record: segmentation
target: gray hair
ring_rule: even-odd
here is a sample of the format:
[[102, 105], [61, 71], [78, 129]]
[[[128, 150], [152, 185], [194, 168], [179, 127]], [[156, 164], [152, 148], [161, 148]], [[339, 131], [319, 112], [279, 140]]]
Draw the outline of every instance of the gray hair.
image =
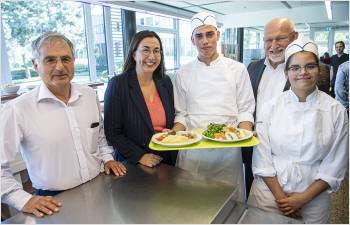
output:
[[73, 56], [74, 58], [74, 46], [73, 44], [68, 38], [61, 34], [57, 32], [46, 32], [40, 36], [32, 42], [32, 55], [34, 59], [38, 59], [40, 55], [39, 51], [43, 44], [55, 40], [62, 40], [67, 43], [71, 50]]

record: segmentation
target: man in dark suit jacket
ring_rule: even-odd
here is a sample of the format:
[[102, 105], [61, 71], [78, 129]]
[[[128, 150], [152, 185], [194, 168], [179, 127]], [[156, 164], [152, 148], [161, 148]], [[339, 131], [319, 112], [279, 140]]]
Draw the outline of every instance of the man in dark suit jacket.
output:
[[[265, 102], [277, 95], [281, 92], [289, 89], [290, 85], [284, 73], [285, 65], [284, 51], [289, 44], [298, 38], [298, 32], [295, 31], [293, 22], [285, 18], [279, 18], [274, 18], [265, 25], [264, 34], [264, 49], [266, 58], [250, 63], [247, 69], [249, 73], [253, 90], [256, 103], [256, 108], [254, 116], [256, 122], [259, 122], [259, 113]], [[251, 168], [253, 149], [251, 148], [246, 148], [242, 150], [242, 156], [245, 167], [245, 178], [247, 195], [249, 195], [250, 188], [254, 178], [253, 179], [252, 166]], [[317, 85], [319, 89], [329, 94], [330, 82], [330, 76], [329, 69], [323, 62], [320, 66], [320, 76]]]
[[[284, 72], [284, 51], [291, 42], [298, 38], [298, 32], [295, 31], [293, 22], [285, 18], [278, 17], [271, 20], [265, 25], [264, 34], [264, 49], [266, 58], [260, 60], [252, 63], [248, 66], [248, 70], [250, 77], [256, 103], [255, 117], [255, 121], [259, 123], [259, 113], [263, 104], [270, 99], [289, 87]], [[242, 156], [245, 167], [245, 172], [246, 192], [248, 197], [253, 180], [252, 165], [252, 160], [253, 148], [244, 148], [242, 151]]]

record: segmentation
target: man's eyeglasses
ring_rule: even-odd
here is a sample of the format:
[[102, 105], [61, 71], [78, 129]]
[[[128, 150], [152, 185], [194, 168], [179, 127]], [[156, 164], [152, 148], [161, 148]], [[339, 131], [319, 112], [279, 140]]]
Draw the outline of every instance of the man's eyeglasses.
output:
[[161, 55], [161, 50], [157, 48], [152, 51], [153, 50], [146, 48], [140, 50], [143, 55], [147, 57], [148, 56], [152, 53], [150, 52], [153, 52], [154, 55], [158, 57]]
[[311, 64], [307, 64], [303, 66], [297, 65], [293, 65], [287, 68], [287, 69], [290, 73], [297, 74], [301, 73], [302, 68], [304, 68], [306, 72], [310, 72], [314, 71], [318, 68], [318, 64], [314, 63], [309, 63]]
[[282, 43], [283, 42], [288, 41], [290, 34], [286, 35], [277, 36], [276, 38], [265, 38], [263, 39], [266, 44], [271, 44], [274, 40], [278, 43]]

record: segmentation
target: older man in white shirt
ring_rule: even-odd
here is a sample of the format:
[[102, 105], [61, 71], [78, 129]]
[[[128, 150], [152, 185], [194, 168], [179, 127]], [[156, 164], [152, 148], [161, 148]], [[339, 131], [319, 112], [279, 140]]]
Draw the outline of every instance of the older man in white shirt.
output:
[[[54, 198], [46, 195], [54, 195], [61, 191], [75, 187], [96, 177], [101, 172], [101, 164], [104, 163], [104, 170], [108, 175], [111, 171], [118, 176], [126, 174], [126, 170], [123, 165], [113, 160], [112, 153], [113, 149], [107, 145], [104, 133], [99, 104], [95, 91], [91, 88], [70, 83], [74, 75], [74, 51], [73, 44], [63, 35], [53, 32], [48, 32], [41, 36], [33, 42], [33, 66], [41, 77], [43, 82], [39, 87], [9, 102], [2, 107], [0, 117], [1, 183], [1, 201], [6, 203], [24, 212], [32, 213], [40, 217], [58, 212], [62, 204]], [[37, 192], [34, 196], [24, 191], [21, 184], [14, 179], [9, 164], [15, 157], [20, 149], [27, 167], [30, 178]]]
[[[225, 57], [221, 55], [217, 52], [217, 42], [220, 37], [220, 33], [217, 29], [217, 24], [214, 16], [207, 13], [198, 13], [191, 18], [192, 33], [191, 42], [197, 47], [198, 55], [196, 59], [181, 68], [176, 75], [174, 93], [176, 114], [175, 123], [173, 130], [182, 130], [205, 129], [209, 123], [220, 123], [233, 124], [248, 130], [252, 130], [254, 120], [253, 115], [255, 106], [253, 93], [246, 67], [241, 63]], [[238, 194], [237, 200], [243, 200], [243, 186], [244, 182], [243, 177], [241, 152], [240, 148], [214, 149], [180, 151], [178, 157], [177, 166], [196, 174], [210, 176], [214, 179], [233, 184], [237, 186]]]

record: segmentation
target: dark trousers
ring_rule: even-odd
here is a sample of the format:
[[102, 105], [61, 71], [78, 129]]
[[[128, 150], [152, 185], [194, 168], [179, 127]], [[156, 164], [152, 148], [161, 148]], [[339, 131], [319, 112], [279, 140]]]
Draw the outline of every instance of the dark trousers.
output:
[[43, 196], [54, 196], [64, 191], [53, 191], [38, 189], [35, 190], [36, 195]]
[[242, 160], [244, 164], [245, 171], [244, 172], [245, 178], [244, 176], [245, 181], [246, 195], [247, 200], [248, 198], [252, 183], [254, 179], [253, 173], [252, 170], [252, 163], [253, 147], [243, 147], [241, 148], [242, 154]]

